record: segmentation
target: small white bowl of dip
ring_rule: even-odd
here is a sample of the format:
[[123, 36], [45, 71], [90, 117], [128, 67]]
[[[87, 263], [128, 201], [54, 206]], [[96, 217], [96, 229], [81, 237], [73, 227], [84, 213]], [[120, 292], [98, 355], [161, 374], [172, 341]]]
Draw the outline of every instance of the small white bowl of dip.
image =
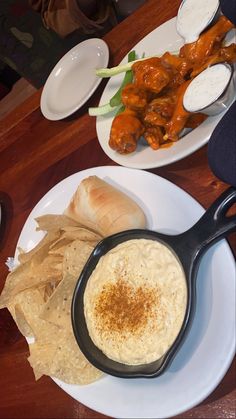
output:
[[178, 10], [177, 17], [176, 25], [177, 31], [181, 37], [183, 37], [186, 43], [191, 43], [196, 41], [201, 33], [207, 28], [215, 22], [221, 12], [219, 0], [183, 0]]
[[219, 63], [208, 67], [194, 78], [188, 86], [183, 97], [183, 105], [186, 111], [193, 113], [200, 112], [210, 116], [216, 115], [224, 111], [233, 101], [235, 97], [235, 89], [233, 77], [233, 65], [226, 63]]

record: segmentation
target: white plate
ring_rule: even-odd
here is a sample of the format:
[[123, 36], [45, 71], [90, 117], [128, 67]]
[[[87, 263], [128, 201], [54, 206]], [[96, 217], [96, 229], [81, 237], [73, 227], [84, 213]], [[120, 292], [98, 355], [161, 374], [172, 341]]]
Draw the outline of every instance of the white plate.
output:
[[[190, 132], [183, 138], [170, 147], [165, 149], [161, 149], [156, 151], [147, 146], [139, 144], [137, 149], [134, 153], [126, 155], [121, 155], [110, 148], [108, 144], [113, 115], [103, 116], [97, 117], [97, 121], [96, 125], [98, 138], [101, 146], [104, 151], [112, 160], [121, 165], [134, 168], [146, 169], [160, 167], [177, 161], [193, 153], [207, 143], [215, 127], [225, 113], [221, 113], [220, 115], [208, 118], [198, 127]], [[183, 44], [183, 40], [178, 34], [176, 30], [176, 18], [173, 18], [160, 26], [151, 32], [136, 45], [133, 48], [140, 57], [144, 52], [146, 57], [153, 55], [161, 55], [165, 52], [178, 51]], [[100, 105], [107, 103], [117, 90], [124, 76], [121, 74], [111, 78], [105, 88], [100, 101]], [[227, 39], [228, 44], [232, 42], [235, 36], [232, 30]], [[127, 56], [122, 60], [122, 64], [127, 62]]]
[[78, 110], [90, 97], [101, 82], [101, 79], [95, 75], [95, 69], [108, 66], [109, 52], [107, 44], [102, 40], [98, 38], [94, 38], [83, 41], [68, 51], [52, 70], [46, 82], [42, 92], [40, 105], [42, 113], [47, 119], [54, 120], [58, 120], [66, 117]]
[[[97, 382], [86, 386], [68, 385], [56, 379], [53, 379], [63, 390], [74, 398], [90, 408], [109, 416], [123, 418], [165, 418], [180, 414], [198, 404], [210, 394], [220, 382], [229, 367], [234, 355], [235, 345], [235, 265], [233, 256], [226, 241], [222, 240], [207, 251], [201, 263], [197, 281], [197, 309], [191, 329], [184, 344], [167, 371], [160, 378], [126, 380], [107, 376]], [[17, 245], [29, 251], [35, 245], [43, 235], [35, 230], [36, 225], [34, 218], [40, 215], [50, 213], [62, 213], [81, 180], [89, 175], [96, 175], [115, 185], [128, 194], [139, 203], [147, 215], [149, 228], [168, 233], [180, 233], [192, 226], [204, 212], [203, 208], [190, 196], [178, 187], [166, 180], [153, 174], [143, 171], [112, 166], [94, 168], [82, 171], [67, 178], [50, 190], [40, 201], [33, 210], [25, 224]]]

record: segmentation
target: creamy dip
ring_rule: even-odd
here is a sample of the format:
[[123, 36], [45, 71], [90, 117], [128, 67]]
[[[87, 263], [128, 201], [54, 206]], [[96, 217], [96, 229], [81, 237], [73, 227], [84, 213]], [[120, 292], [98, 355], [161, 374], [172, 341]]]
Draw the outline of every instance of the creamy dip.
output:
[[213, 18], [218, 9], [219, 5], [219, 0], [185, 0], [181, 5], [178, 12], [177, 17], [177, 30], [180, 35], [184, 38], [186, 43], [191, 43], [196, 41], [203, 30], [206, 28]]
[[188, 86], [185, 92], [183, 99], [183, 104], [185, 109], [190, 112], [195, 112], [205, 108], [217, 100], [221, 96], [228, 84], [231, 77], [231, 71], [230, 67], [224, 64], [216, 64], [206, 69], [196, 76]]
[[135, 365], [149, 363], [158, 359], [168, 350], [175, 340], [181, 328], [186, 310], [187, 290], [185, 277], [182, 267], [172, 252], [164, 245], [156, 241], [144, 239], [134, 239], [122, 243], [110, 251], [101, 258], [87, 283], [84, 295], [84, 309], [86, 322], [89, 334], [94, 343], [107, 357], [118, 362], [131, 365]]

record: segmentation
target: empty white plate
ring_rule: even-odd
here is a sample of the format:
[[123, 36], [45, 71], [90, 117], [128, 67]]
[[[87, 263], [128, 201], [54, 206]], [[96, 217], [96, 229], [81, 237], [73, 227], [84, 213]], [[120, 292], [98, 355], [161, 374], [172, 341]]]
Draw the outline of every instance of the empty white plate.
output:
[[76, 111], [89, 99], [100, 83], [102, 79], [96, 76], [95, 72], [96, 68], [107, 67], [109, 56], [109, 50], [107, 44], [102, 40], [98, 38], [93, 38], [84, 41], [78, 44], [65, 54], [52, 70], [46, 82], [42, 92], [40, 105], [43, 115], [50, 120], [58, 120], [67, 117]]

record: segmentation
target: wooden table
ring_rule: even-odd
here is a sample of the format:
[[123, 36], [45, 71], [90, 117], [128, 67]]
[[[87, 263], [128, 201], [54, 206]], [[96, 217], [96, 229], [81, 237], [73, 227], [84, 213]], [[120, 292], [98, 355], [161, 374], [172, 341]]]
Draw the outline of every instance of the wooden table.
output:
[[[13, 112], [0, 122], [0, 199], [4, 200], [7, 210], [4, 241], [0, 244], [1, 248], [0, 289], [2, 288], [7, 274], [5, 263], [6, 258], [13, 254], [22, 227], [33, 207], [50, 188], [67, 176], [89, 167], [114, 164], [103, 152], [96, 138], [95, 120], [87, 114], [87, 107], [97, 104], [105, 84], [103, 81], [98, 90], [89, 101], [76, 115], [63, 121], [51, 122], [45, 119], [40, 112], [39, 105], [41, 91], [37, 92]], [[101, 414], [92, 411], [65, 394], [50, 378], [44, 377], [35, 383], [32, 371], [27, 361], [28, 350], [25, 340], [18, 331], [7, 310], [0, 310], [0, 418], [103, 418]], [[116, 65], [133, 46], [153, 29], [176, 15], [180, 0], [148, 0], [145, 5], [107, 34], [104, 38], [110, 49], [110, 65]], [[228, 187], [214, 176], [208, 166], [207, 155], [207, 147], [203, 147], [192, 155], [174, 164], [151, 171], [173, 182], [189, 193], [206, 208]], [[235, 363], [233, 363], [216, 390], [200, 405], [181, 415], [182, 418], [235, 418]], [[232, 245], [233, 236], [230, 240]]]

